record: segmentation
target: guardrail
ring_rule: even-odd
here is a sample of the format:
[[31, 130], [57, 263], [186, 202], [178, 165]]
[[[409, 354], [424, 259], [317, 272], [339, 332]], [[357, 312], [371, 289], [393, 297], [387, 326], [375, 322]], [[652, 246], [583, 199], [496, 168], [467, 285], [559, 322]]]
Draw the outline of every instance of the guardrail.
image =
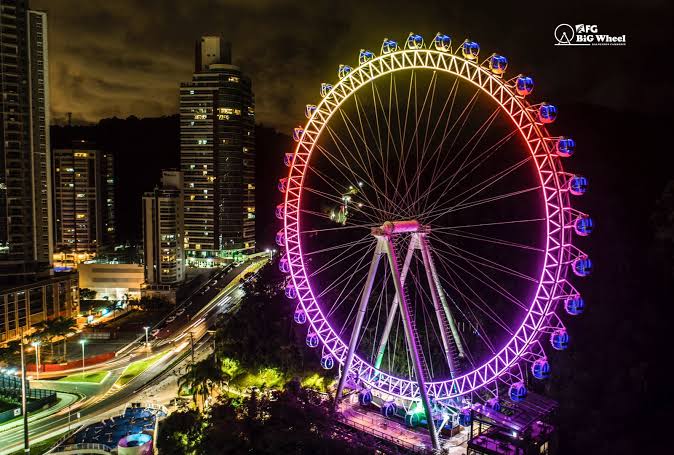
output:
[[80, 453], [85, 454], [107, 454], [111, 453], [113, 449], [106, 445], [98, 443], [78, 443], [55, 448], [46, 453], [58, 453], [65, 454], [69, 453], [74, 454]]
[[394, 437], [388, 434], [371, 427], [349, 419], [342, 415], [338, 415], [338, 420], [343, 424], [350, 427], [355, 428], [385, 441], [390, 442], [400, 447], [402, 447], [415, 453], [425, 454], [429, 454], [433, 453], [432, 449], [425, 446], [416, 445], [402, 439]]

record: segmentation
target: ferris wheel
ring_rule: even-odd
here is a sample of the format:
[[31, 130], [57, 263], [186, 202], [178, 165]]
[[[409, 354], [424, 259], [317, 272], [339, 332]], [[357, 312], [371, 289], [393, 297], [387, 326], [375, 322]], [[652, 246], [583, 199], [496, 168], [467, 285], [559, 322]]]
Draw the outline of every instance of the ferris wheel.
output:
[[545, 127], [556, 119], [557, 109], [553, 104], [528, 102], [535, 84], [529, 76], [506, 77], [508, 59], [495, 53], [482, 58], [478, 43], [467, 39], [456, 46], [447, 35], [439, 33], [428, 43], [412, 32], [402, 44], [385, 38], [378, 55], [366, 49], [358, 53], [358, 66], [339, 65], [337, 83], [321, 83], [319, 104], [306, 106], [307, 124], [294, 130], [295, 150], [284, 157], [290, 172], [278, 185], [285, 198], [275, 211], [284, 224], [275, 239], [285, 250], [278, 267], [288, 274], [285, 296], [296, 301], [295, 322], [307, 325], [306, 345], [322, 349], [321, 364], [325, 369], [340, 367], [336, 403], [346, 389], [357, 391], [360, 404], [376, 404], [385, 416], [399, 415], [412, 425], [426, 423], [437, 449], [439, 429], [450, 421], [466, 421], [465, 406], [479, 405], [497, 409], [501, 400], [524, 401], [529, 378], [546, 379], [552, 371], [545, 350], [565, 350], [570, 340], [560, 314], [577, 315], [584, 311], [584, 300], [568, 279], [573, 275], [583, 277], [591, 274], [592, 260], [571, 241], [592, 233], [593, 219], [570, 206], [570, 200], [587, 192], [587, 178], [563, 171], [562, 162], [574, 153], [576, 143], [568, 137], [550, 135]]

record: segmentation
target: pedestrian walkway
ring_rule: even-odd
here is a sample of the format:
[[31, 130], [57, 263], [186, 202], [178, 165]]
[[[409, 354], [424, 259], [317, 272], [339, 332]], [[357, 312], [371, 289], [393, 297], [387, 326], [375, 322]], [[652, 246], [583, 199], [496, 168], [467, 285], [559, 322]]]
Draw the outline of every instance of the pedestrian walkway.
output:
[[[358, 404], [347, 403], [345, 399], [340, 405], [341, 421], [347, 425], [411, 451], [421, 453], [430, 453], [432, 446], [430, 435], [423, 429], [410, 428], [395, 419], [386, 418], [375, 412], [369, 411]], [[446, 454], [454, 455], [465, 454], [467, 449], [468, 429], [463, 427], [458, 434], [450, 438], [441, 438], [440, 442]]]

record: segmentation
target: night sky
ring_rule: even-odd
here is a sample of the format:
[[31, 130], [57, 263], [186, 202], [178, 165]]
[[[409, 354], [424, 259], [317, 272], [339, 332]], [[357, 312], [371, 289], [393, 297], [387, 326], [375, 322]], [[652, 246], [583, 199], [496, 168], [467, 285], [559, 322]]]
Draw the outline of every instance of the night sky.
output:
[[[233, 43], [234, 59], [253, 78], [258, 121], [277, 128], [289, 128], [301, 120], [304, 104], [317, 101], [320, 81], [335, 81], [338, 63], [355, 64], [359, 48], [368, 48], [378, 53], [384, 36], [402, 41], [410, 31], [421, 33], [428, 41], [440, 30], [460, 43], [466, 36], [481, 43], [483, 55], [498, 52], [509, 57], [511, 70], [535, 76], [537, 98], [560, 103], [586, 103], [626, 110], [653, 111], [661, 109], [673, 98], [668, 75], [657, 69], [668, 65], [665, 49], [672, 40], [672, 3], [668, 0], [553, 2], [523, 2], [429, 1], [393, 0], [382, 2], [355, 0], [326, 1], [266, 0], [86, 0], [32, 0], [32, 7], [49, 11], [50, 31], [49, 41], [53, 116], [56, 122], [63, 122], [66, 112], [72, 112], [75, 121], [95, 122], [105, 117], [154, 116], [177, 113], [179, 83], [191, 78], [194, 40], [204, 34], [221, 34]], [[627, 47], [554, 47], [553, 31], [559, 23], [598, 25], [600, 34], [627, 35]]]

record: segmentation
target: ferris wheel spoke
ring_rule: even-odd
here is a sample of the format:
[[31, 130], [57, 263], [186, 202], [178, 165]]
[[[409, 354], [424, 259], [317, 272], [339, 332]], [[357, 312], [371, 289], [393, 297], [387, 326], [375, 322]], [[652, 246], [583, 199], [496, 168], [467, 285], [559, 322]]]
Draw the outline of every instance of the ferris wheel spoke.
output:
[[[356, 94], [354, 94], [354, 98], [360, 129], [360, 137], [369, 152], [371, 147], [367, 147], [365, 125], [366, 125], [370, 136], [376, 139], [380, 138], [380, 133], [378, 130], [376, 136], [364, 107]], [[385, 163], [384, 161], [381, 143], [375, 140], [376, 149], [380, 152], [378, 154], [372, 153], [367, 153], [368, 161], [370, 161], [370, 155], [372, 155], [372, 160], [376, 163], [379, 170], [381, 171], [385, 178], [383, 183], [387, 184], [389, 179], [386, 173]], [[386, 185], [384, 188], [384, 192], [388, 194]]]
[[341, 206], [342, 205], [346, 204], [349, 209], [359, 213], [363, 215], [369, 221], [374, 224], [377, 224], [372, 214], [362, 209], [365, 208], [370, 208], [373, 210], [379, 210], [379, 209], [360, 203], [349, 205], [344, 200], [319, 190], [306, 186], [305, 187], [306, 191], [321, 197], [322, 198], [337, 204]]
[[[445, 194], [446, 195], [468, 177], [492, 156], [497, 152], [511, 139], [515, 136], [515, 132], [511, 132], [502, 138], [472, 160], [468, 165], [478, 162], [477, 164], [470, 169], [463, 173], [462, 177], [451, 184], [446, 186], [441, 195], [436, 199], [439, 201], [444, 199]], [[475, 187], [466, 190], [450, 199], [450, 201], [468, 192], [473, 191]], [[429, 210], [433, 210], [437, 208], [437, 202], [431, 206]]]
[[368, 233], [369, 233], [372, 227], [380, 226], [380, 223], [371, 223], [353, 224], [348, 222], [344, 225], [341, 225], [336, 227], [322, 228], [311, 229], [303, 230], [299, 231], [300, 234], [305, 234], [325, 232], [336, 231], [340, 231], [354, 229], [367, 229]]
[[[359, 156], [361, 160], [359, 164], [373, 185], [375, 184], [375, 179], [374, 177], [375, 173], [372, 167], [372, 163], [371, 156], [377, 157], [376, 156], [369, 146], [361, 123], [361, 131], [359, 132], [357, 127], [350, 118], [344, 111], [343, 109], [339, 109], [339, 112], [347, 129], [352, 142], [356, 150], [364, 150], [368, 153], [359, 154], [361, 153], [355, 153], [353, 154]], [[368, 160], [366, 165], [363, 155]], [[385, 189], [380, 193], [386, 194]], [[360, 144], [356, 139], [356, 137], [360, 140]], [[356, 102], [356, 107], [358, 111], [358, 105]], [[378, 160], [374, 160], [379, 164]], [[379, 200], [379, 196], [377, 193], [377, 197]]]
[[[434, 222], [440, 217], [450, 212], [455, 211], [460, 208], [468, 208], [478, 204], [467, 204], [468, 201], [481, 193], [514, 172], [532, 159], [531, 157], [527, 157], [503, 170], [491, 176], [479, 183], [457, 195], [447, 199], [438, 207], [437, 203], [428, 211], [423, 213], [423, 216], [433, 216], [429, 224]], [[540, 185], [528, 189], [517, 191], [505, 192], [505, 197], [509, 197], [540, 189]], [[483, 199], [484, 203], [499, 200], [503, 195]], [[467, 193], [469, 193], [464, 199], [457, 203], [451, 204], [457, 199]]]
[[[458, 273], [454, 273], [454, 277], [461, 282], [461, 287], [468, 290], [476, 300], [474, 300], [464, 294], [465, 298], [469, 302], [485, 316], [487, 317], [507, 333], [512, 336], [514, 333], [507, 323], [503, 321], [496, 311], [494, 311], [473, 287], [468, 284]], [[454, 291], [460, 292], [458, 288]], [[493, 343], [489, 343], [493, 346]]]
[[[363, 149], [369, 153], [369, 147], [358, 147], [360, 145], [354, 136], [350, 125], [344, 112], [340, 107], [337, 112], [341, 115], [342, 123], [348, 132], [348, 138], [346, 142], [335, 130], [329, 126], [325, 126], [334, 142], [338, 147], [341, 143], [341, 149], [348, 151], [351, 161], [357, 164], [367, 176], [370, 180], [374, 180], [372, 176], [372, 170], [367, 165], [363, 157], [366, 154], [360, 153]], [[348, 139], [350, 139], [350, 143], [347, 143]], [[362, 142], [366, 142], [364, 139]], [[349, 163], [343, 163], [347, 165]]]
[[[371, 185], [368, 187], [373, 189], [378, 197], [380, 197], [388, 201], [392, 206], [398, 210], [403, 210], [385, 194], [381, 190], [374, 179], [370, 178], [366, 178], [356, 173], [352, 167], [348, 165], [348, 161], [340, 146], [338, 145], [338, 141], [334, 141], [340, 151], [342, 157], [341, 161], [335, 157], [323, 147], [316, 145], [327, 156], [329, 156], [334, 159], [333, 166], [339, 169], [340, 167], [335, 163], [343, 163], [345, 166], [359, 182], [365, 181]], [[368, 205], [375, 206], [368, 197], [366, 191], [362, 191], [361, 194], [367, 199]], [[332, 134], [328, 128], [328, 132], [332, 135]], [[381, 207], [378, 207], [381, 211]], [[361, 186], [356, 184], [357, 186]]]
[[[363, 275], [358, 273], [370, 265], [366, 263], [363, 267], [364, 258], [368, 254], [364, 254], [359, 260], [347, 268], [335, 279], [331, 283], [325, 287], [317, 297], [319, 299], [323, 297], [334, 288], [342, 284], [346, 279], [347, 283], [340, 291], [340, 295], [349, 287], [348, 284], [353, 277]], [[339, 303], [340, 298], [336, 298], [335, 304]], [[351, 288], [348, 293], [354, 290]], [[328, 313], [328, 314], [332, 313], [332, 310]]]
[[[362, 251], [371, 247], [371, 242], [365, 243], [361, 241], [356, 241], [349, 244], [344, 244], [337, 247], [333, 247], [329, 249], [324, 249], [324, 252], [339, 250], [343, 250], [340, 253], [333, 257], [319, 268], [315, 270], [310, 274], [310, 278], [313, 278], [321, 273], [334, 267], [345, 260], [363, 252]], [[353, 247], [360, 245], [360, 248], [350, 251]]]
[[[352, 182], [350, 178], [345, 174], [339, 166], [337, 166], [333, 160], [335, 157], [325, 149], [316, 144], [317, 147], [324, 155], [332, 165], [345, 179], [351, 187], [359, 186], [357, 182]], [[344, 194], [344, 189], [342, 188], [341, 190], [337, 188], [338, 183], [324, 174], [314, 167], [310, 167], [311, 171], [329, 186], [338, 194]], [[368, 204], [372, 205], [371, 204], [368, 199]]]
[[420, 218], [424, 219], [431, 216], [434, 217], [429, 220], [424, 221], [425, 224], [432, 225], [440, 218], [451, 213], [472, 208], [515, 197], [540, 190], [540, 187], [537, 186], [493, 196], [475, 201], [463, 203], [462, 205], [453, 205], [445, 209], [438, 209], [434, 212], [421, 214]]
[[462, 265], [446, 256], [442, 260], [447, 260], [453, 267], [461, 270], [466, 274], [473, 278], [500, 295], [510, 301], [521, 309], [526, 310], [527, 309], [526, 305], [495, 281], [481, 269], [476, 266], [473, 262], [467, 261], [464, 262], [482, 276], [476, 275], [462, 266]]
[[[478, 336], [484, 343], [487, 348], [495, 355], [496, 349], [494, 345], [487, 335], [486, 331], [482, 325], [479, 317], [475, 314], [474, 309], [478, 310], [481, 314], [485, 311], [477, 303], [462, 290], [465, 285], [460, 277], [450, 271], [447, 267], [445, 263], [441, 261], [441, 265], [446, 273], [440, 277], [442, 282], [455, 292], [461, 299], [470, 315], [470, 318], [457, 304], [456, 307], [459, 312], [466, 320], [472, 328], [476, 331]], [[471, 344], [464, 340], [464, 345], [468, 346]], [[488, 319], [492, 319], [491, 315], [487, 315]], [[456, 280], [462, 281], [461, 285]], [[506, 330], [507, 332], [507, 325], [505, 325]], [[500, 325], [499, 321], [496, 325]]]
[[[405, 138], [407, 130], [407, 125], [409, 114], [409, 109], [412, 92], [415, 73], [412, 70], [410, 77], [410, 81], [408, 91], [406, 104], [404, 105], [405, 109], [404, 126], [402, 123], [400, 116], [400, 105], [398, 95], [397, 85], [394, 85], [395, 103], [398, 122], [398, 135], [400, 155], [398, 163], [399, 164], [397, 173], [395, 186], [396, 190], [401, 187], [401, 182], [404, 182], [404, 188], [408, 188], [407, 176], [405, 171], [409, 154], [405, 145]], [[403, 205], [408, 206], [406, 199], [403, 199]]]
[[473, 228], [486, 227], [507, 225], [511, 224], [544, 222], [547, 218], [539, 217], [540, 218], [520, 219], [513, 219], [491, 222], [457, 225], [451, 226], [433, 227], [433, 232], [448, 230], [458, 229]]
[[[449, 104], [450, 108], [447, 114], [447, 120], [444, 127], [440, 144], [436, 147], [428, 158], [426, 157], [431, 143], [425, 143], [422, 153], [421, 166], [419, 166], [419, 173], [423, 174], [432, 163], [436, 163], [436, 157], [439, 158], [445, 141], [449, 135], [447, 133], [447, 128], [449, 128], [449, 122], [455, 103], [459, 79], [456, 78], [443, 105], [442, 110], [435, 123], [431, 136], [434, 137], [438, 128], [441, 124], [448, 106]], [[437, 172], [436, 165], [433, 168], [433, 173]], [[423, 195], [417, 199], [421, 200]], [[428, 126], [426, 132], [428, 134]]]
[[449, 235], [468, 239], [510, 247], [539, 252], [543, 252], [546, 250], [534, 246], [511, 241], [496, 237], [473, 233], [465, 231], [459, 229], [445, 228], [442, 232], [443, 235]]
[[[424, 210], [433, 210], [458, 183], [454, 183], [457, 176], [461, 173], [470, 157], [481, 142], [484, 136], [491, 126], [494, 120], [497, 118], [498, 110], [496, 110], [486, 119], [457, 153], [453, 154], [452, 160], [443, 168], [441, 173], [434, 176], [435, 178], [428, 187], [427, 191], [424, 196], [425, 205]], [[479, 156], [488, 155], [484, 159], [484, 161], [501, 148], [508, 141], [502, 138], [484, 152]], [[456, 170], [447, 177], [444, 176], [452, 169], [452, 165], [456, 159], [458, 159], [471, 143], [474, 144], [470, 150]], [[443, 189], [439, 196], [435, 193], [434, 197], [435, 201], [427, 208], [428, 199], [431, 195], [436, 183], [442, 185]], [[512, 137], [513, 133], [511, 132], [506, 135], [506, 139]], [[448, 152], [449, 156], [454, 144], [453, 143]], [[464, 180], [467, 176], [463, 175], [460, 181]]]
[[457, 175], [462, 171], [472, 154], [481, 142], [485, 135], [489, 130], [496, 119], [497, 119], [500, 112], [500, 108], [496, 108], [482, 123], [473, 133], [472, 135], [454, 155], [455, 159], [463, 155], [465, 150], [472, 145], [467, 154], [463, 158], [463, 160], [456, 171], [450, 176], [447, 186], [451, 186]]
[[538, 280], [523, 273], [499, 263], [469, 251], [436, 238], [439, 241], [450, 249], [444, 251], [436, 250], [437, 253], [441, 255], [448, 255], [460, 258], [466, 261], [470, 261], [483, 266], [491, 268], [524, 280], [536, 283], [539, 281]]
[[[319, 149], [323, 154], [331, 163], [344, 177], [349, 183], [349, 187], [354, 188], [359, 188], [363, 187], [360, 184], [364, 179], [353, 171], [353, 169], [347, 166], [353, 177], [355, 177], [356, 182], [354, 182], [342, 171], [341, 167], [336, 164], [339, 161], [337, 157], [335, 157], [329, 152], [321, 146], [317, 145]], [[373, 207], [378, 211], [380, 216], [382, 215], [382, 209], [379, 205], [375, 205], [368, 197], [366, 192], [360, 192], [366, 200], [368, 206]], [[343, 161], [347, 159], [343, 156]], [[372, 188], [376, 191], [378, 189]]]
[[[435, 157], [437, 154], [438, 160], [433, 168], [427, 191], [425, 193], [425, 198], [428, 198], [438, 179], [443, 175], [446, 170], [450, 168], [456, 158], [450, 153], [461, 131], [474, 107], [479, 96], [479, 88], [466, 104], [455, 120], [451, 123], [451, 127], [449, 127], [451, 116], [454, 106], [455, 98], [457, 91], [452, 95], [452, 106], [447, 118], [440, 143], [436, 147], [431, 156]], [[446, 140], [453, 135], [454, 139], [443, 155], [442, 151], [444, 150]], [[458, 132], [455, 133], [455, 129], [460, 125]], [[447, 162], [448, 158], [451, 161]]]
[[[414, 105], [415, 119], [414, 134], [413, 134], [416, 163], [420, 163], [424, 162], [425, 149], [428, 138], [428, 129], [435, 91], [437, 73], [433, 73], [430, 83], [428, 85], [420, 111], [417, 111], [418, 102], [417, 99], [417, 84], [416, 79], [414, 85], [415, 101]], [[403, 197], [406, 201], [409, 195], [415, 213], [419, 211], [420, 207], [418, 206], [422, 172], [423, 167], [418, 164], [415, 168], [415, 172], [411, 179], [412, 184], [408, 186]], [[424, 119], [424, 111], [427, 111], [427, 118], [423, 141], [421, 148], [421, 154], [420, 156], [419, 135], [420, 124]]]
[[[447, 186], [447, 192], [453, 189], [464, 180], [471, 176], [476, 170], [504, 146], [514, 137], [516, 137], [517, 131], [512, 131], [504, 136], [464, 165], [452, 176], [452, 180]], [[461, 178], [455, 181], [453, 181], [460, 171], [462, 174]], [[467, 168], [475, 163], [478, 163], [469, 168]]]
[[[415, 323], [415, 327], [418, 332], [420, 326], [425, 328], [424, 333], [427, 345], [427, 349], [423, 356], [426, 361], [427, 365], [433, 377], [433, 367], [432, 362], [428, 362], [426, 359], [432, 358], [432, 353], [429, 335], [429, 327], [434, 336], [435, 346], [442, 346], [442, 336], [438, 331], [443, 329], [435, 318], [431, 317], [428, 312], [429, 310], [423, 302], [431, 302], [433, 299], [426, 290], [423, 284], [423, 278], [419, 269], [419, 265], [417, 261], [414, 271], [410, 271], [411, 280], [418, 296], [415, 307], [421, 307], [421, 311], [424, 321], [422, 325]], [[417, 333], [417, 336], [421, 337], [422, 333]], [[415, 315], [419, 311], [414, 311]]]

